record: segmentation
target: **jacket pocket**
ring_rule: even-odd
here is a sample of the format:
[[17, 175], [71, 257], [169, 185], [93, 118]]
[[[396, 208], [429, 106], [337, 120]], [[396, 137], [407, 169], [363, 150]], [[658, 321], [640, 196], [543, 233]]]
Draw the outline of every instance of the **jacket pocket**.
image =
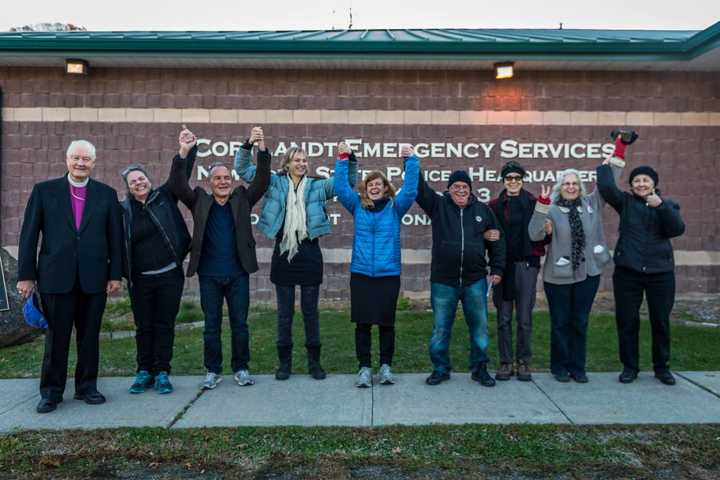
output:
[[571, 278], [573, 275], [572, 262], [570, 256], [562, 256], [558, 258], [553, 260], [552, 267], [552, 273], [554, 277], [559, 278]]

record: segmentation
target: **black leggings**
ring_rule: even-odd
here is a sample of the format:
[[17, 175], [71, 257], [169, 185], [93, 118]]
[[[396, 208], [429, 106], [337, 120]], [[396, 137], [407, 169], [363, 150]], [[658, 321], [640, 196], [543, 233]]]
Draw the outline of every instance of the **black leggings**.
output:
[[[356, 354], [360, 367], [371, 367], [371, 332], [372, 324], [366, 323], [357, 323], [355, 332]], [[394, 354], [395, 340], [395, 327], [378, 325], [380, 344], [380, 364], [392, 365], [392, 359]]]

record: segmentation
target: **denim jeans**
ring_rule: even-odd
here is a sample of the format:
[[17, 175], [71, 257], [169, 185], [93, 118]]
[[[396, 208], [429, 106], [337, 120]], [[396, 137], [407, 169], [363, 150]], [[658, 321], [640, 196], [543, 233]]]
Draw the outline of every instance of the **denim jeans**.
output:
[[249, 336], [247, 323], [249, 303], [249, 277], [246, 272], [232, 276], [219, 276], [199, 275], [201, 306], [205, 319], [204, 336], [204, 363], [207, 370], [218, 374], [222, 373], [222, 348], [221, 333], [223, 300], [227, 300], [229, 315], [229, 321], [232, 334], [231, 339], [232, 356], [231, 363], [233, 372], [243, 369], [247, 369], [250, 356], [249, 351]]
[[435, 282], [431, 283], [431, 301], [433, 312], [433, 329], [429, 344], [430, 357], [435, 370], [444, 373], [452, 369], [449, 357], [449, 345], [458, 302], [462, 302], [463, 311], [468, 328], [470, 344], [469, 366], [472, 371], [480, 365], [487, 363], [488, 330], [487, 281], [483, 278], [469, 285], [454, 287]]
[[[295, 286], [291, 286], [275, 285], [277, 297], [277, 312], [278, 316], [277, 331], [277, 347], [292, 346], [293, 342], [292, 335], [292, 326], [294, 314], [295, 300]], [[301, 285], [301, 310], [303, 315], [305, 335], [305, 343], [306, 347], [320, 347], [319, 314], [318, 308], [319, 298], [319, 285]]]
[[567, 373], [576, 375], [585, 373], [586, 361], [587, 330], [590, 311], [600, 283], [600, 275], [588, 277], [584, 280], [573, 284], [561, 285], [545, 282], [544, 287], [551, 317], [551, 373], [555, 375]]

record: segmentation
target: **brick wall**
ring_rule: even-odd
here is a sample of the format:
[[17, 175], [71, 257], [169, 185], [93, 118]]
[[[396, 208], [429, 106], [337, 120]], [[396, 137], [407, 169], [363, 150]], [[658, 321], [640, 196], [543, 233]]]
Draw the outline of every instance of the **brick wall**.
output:
[[[99, 155], [94, 177], [123, 191], [118, 173], [127, 163], [144, 163], [155, 182], [163, 182], [176, 148], [176, 138], [182, 119], [201, 137], [220, 141], [241, 140], [255, 122], [242, 115], [262, 110], [268, 142], [313, 141], [333, 142], [343, 138], [359, 138], [371, 142], [495, 142], [510, 138], [522, 142], [564, 143], [607, 142], [608, 131], [624, 121], [641, 129], [641, 138], [628, 157], [630, 165], [649, 163], [659, 170], [661, 190], [681, 203], [688, 227], [685, 235], [674, 241], [675, 250], [720, 252], [720, 201], [715, 194], [720, 158], [720, 87], [717, 74], [637, 72], [521, 72], [510, 82], [496, 82], [475, 71], [424, 71], [170, 70], [93, 69], [90, 77], [68, 77], [59, 69], [0, 69], [0, 86], [4, 93], [4, 108], [17, 110], [15, 118], [4, 121], [2, 144], [2, 245], [17, 245], [24, 207], [34, 183], [64, 173], [64, 151], [71, 140], [84, 137], [97, 145]], [[720, 265], [678, 266], [679, 291], [720, 292]], [[425, 158], [423, 169], [499, 168], [504, 162], [496, 148], [490, 158], [473, 160]], [[346, 211], [332, 201], [328, 212], [342, 215], [332, 234], [321, 241], [324, 248], [350, 248], [353, 228]], [[323, 296], [334, 299], [346, 296], [347, 264], [326, 264]], [[428, 265], [405, 265], [402, 289], [414, 292], [427, 291]], [[596, 160], [543, 159], [522, 161], [531, 169], [595, 168]], [[430, 226], [410, 225], [403, 229], [403, 248], [414, 249], [430, 248]], [[257, 298], [269, 299], [271, 295], [268, 266], [264, 263], [252, 282]], [[361, 168], [368, 169], [400, 164], [396, 158], [363, 159]], [[605, 216], [607, 237], [613, 246], [616, 237], [617, 217], [609, 209]], [[311, 168], [333, 165], [332, 157], [311, 158]], [[494, 197], [502, 187], [499, 183], [478, 183], [474, 186], [489, 188]], [[270, 248], [273, 243], [257, 234], [259, 247]], [[198, 160], [201, 166], [217, 160], [211, 156]], [[539, 185], [529, 183], [528, 190], [539, 191]], [[444, 182], [434, 182], [434, 188], [444, 189]], [[409, 213], [422, 213], [416, 205]]]

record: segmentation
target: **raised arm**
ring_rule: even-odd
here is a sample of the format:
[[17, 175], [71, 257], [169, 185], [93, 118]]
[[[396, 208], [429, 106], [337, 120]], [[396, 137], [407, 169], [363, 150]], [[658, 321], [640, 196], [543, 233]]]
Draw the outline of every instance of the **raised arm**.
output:
[[422, 171], [419, 171], [418, 178], [418, 184], [416, 200], [420, 207], [430, 216], [432, 216], [440, 196], [438, 195], [436, 191], [432, 189], [424, 179]]
[[[341, 203], [350, 213], [354, 215], [356, 209], [360, 205], [360, 201], [358, 193], [353, 191], [349, 182], [344, 182], [340, 181], [335, 187], [335, 193]], [[342, 141], [338, 146], [338, 158], [335, 163], [335, 177], [340, 178], [346, 178], [349, 174], [351, 152], [348, 146]], [[357, 169], [356, 161], [355, 165]]]
[[411, 147], [404, 148], [400, 155], [404, 158], [404, 164], [405, 176], [403, 184], [396, 198], [395, 207], [400, 216], [404, 215], [410, 208], [417, 197], [418, 188], [418, 181], [420, 174], [420, 163], [418, 158]]
[[357, 160], [353, 152], [349, 150], [348, 162], [346, 175], [339, 176], [337, 171], [329, 178], [325, 180], [323, 186], [325, 190], [325, 194], [328, 199], [338, 195], [335, 183], [337, 179], [346, 178], [348, 186], [352, 189], [354, 188], [357, 181], [358, 171]]

